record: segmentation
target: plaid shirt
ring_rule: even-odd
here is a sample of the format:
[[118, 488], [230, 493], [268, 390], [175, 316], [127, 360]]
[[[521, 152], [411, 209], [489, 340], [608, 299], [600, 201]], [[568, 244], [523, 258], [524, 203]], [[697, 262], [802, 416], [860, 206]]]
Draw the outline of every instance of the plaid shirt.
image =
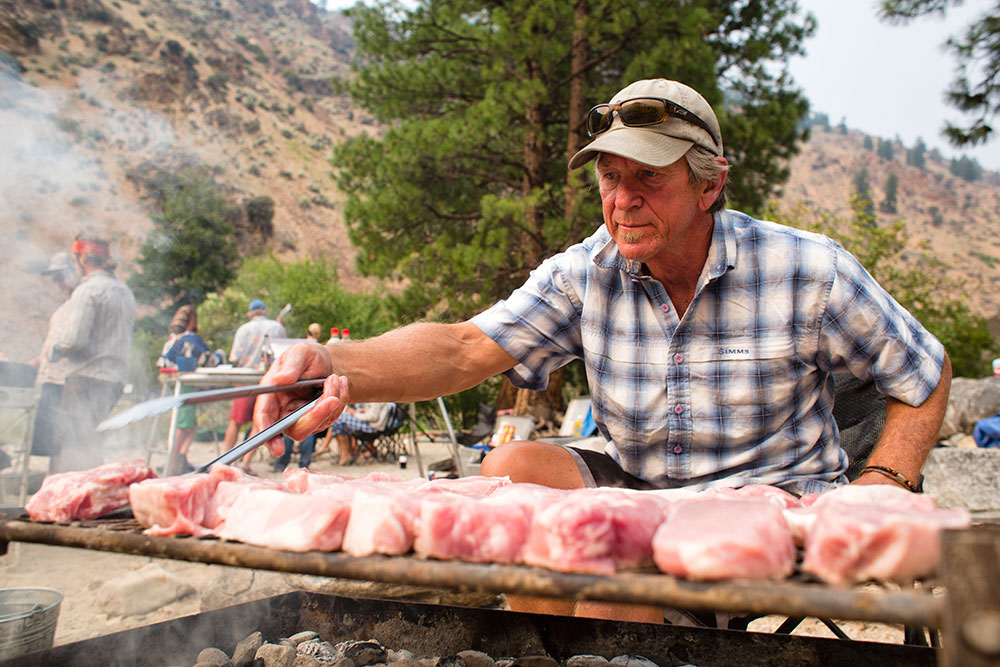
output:
[[604, 227], [583, 242], [543, 262], [520, 289], [471, 321], [520, 362], [505, 374], [517, 387], [544, 389], [552, 371], [577, 358], [585, 360], [595, 422], [608, 442], [606, 451], [629, 473], [664, 488], [773, 484], [799, 492], [819, 491], [846, 480], [847, 457], [839, 445], [839, 433], [833, 419], [833, 371], [848, 370], [858, 377], [871, 377], [880, 391], [910, 405], [920, 405], [937, 385], [943, 362], [944, 347], [875, 282], [853, 256], [829, 238], [753, 218], [734, 211], [716, 213], [712, 244], [692, 302], [680, 322], [663, 285], [641, 273], [641, 264], [623, 258]]
[[63, 323], [53, 338], [53, 351], [50, 356], [66, 360], [65, 377], [80, 376], [124, 385], [128, 382], [131, 345], [136, 306], [134, 297], [126, 285], [106, 271], [98, 270], [84, 276], [71, 294]]

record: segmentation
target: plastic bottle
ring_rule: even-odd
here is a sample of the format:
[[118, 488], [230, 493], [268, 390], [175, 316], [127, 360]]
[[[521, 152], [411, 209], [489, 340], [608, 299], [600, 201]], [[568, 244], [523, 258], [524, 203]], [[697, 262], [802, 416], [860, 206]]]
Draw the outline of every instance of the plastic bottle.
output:
[[330, 329], [330, 338], [329, 343], [339, 342], [340, 338], [339, 328], [335, 327]]
[[341, 340], [349, 340], [350, 338], [350, 330], [346, 328], [344, 328], [341, 332]]
[[269, 334], [265, 334], [263, 342], [260, 351], [260, 361], [259, 365], [261, 369], [266, 371], [274, 360], [273, 350], [270, 344]]

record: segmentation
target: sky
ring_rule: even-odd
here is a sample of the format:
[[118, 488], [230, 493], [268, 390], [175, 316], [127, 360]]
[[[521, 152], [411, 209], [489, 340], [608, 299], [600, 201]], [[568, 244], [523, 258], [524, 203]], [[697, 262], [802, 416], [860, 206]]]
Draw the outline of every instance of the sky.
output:
[[929, 148], [938, 148], [947, 158], [963, 154], [976, 159], [985, 168], [1000, 172], [1000, 136], [981, 147], [954, 149], [941, 134], [947, 120], [959, 125], [966, 124], [963, 116], [945, 102], [945, 92], [954, 77], [956, 60], [942, 48], [949, 36], [964, 33], [966, 27], [990, 8], [991, 1], [968, 0], [960, 7], [950, 9], [944, 19], [938, 16], [922, 17], [902, 26], [879, 22], [876, 14], [877, 0], [799, 0], [801, 8], [815, 15], [817, 28], [813, 36], [805, 42], [806, 55], [789, 62], [790, 73], [809, 99], [813, 110], [828, 114], [832, 125], [844, 120], [849, 127], [886, 140], [900, 136], [905, 146], [912, 146], [919, 136]]
[[[818, 22], [816, 32], [803, 44], [807, 54], [789, 62], [790, 73], [810, 101], [813, 111], [826, 113], [834, 126], [844, 120], [848, 127], [882, 139], [900, 138], [905, 146], [910, 147], [921, 137], [929, 149], [937, 148], [946, 157], [965, 155], [976, 159], [985, 168], [1000, 172], [1000, 136], [982, 147], [957, 149], [952, 147], [941, 134], [947, 120], [959, 125], [966, 124], [963, 116], [945, 102], [945, 93], [954, 77], [956, 60], [942, 48], [949, 36], [962, 34], [967, 26], [991, 7], [992, 0], [966, 0], [962, 6], [949, 9], [945, 17], [935, 16], [922, 17], [902, 26], [879, 22], [876, 12], [879, 0], [799, 0], [800, 8], [813, 14]], [[335, 10], [353, 5], [355, 0], [326, 0], [327, 9]]]

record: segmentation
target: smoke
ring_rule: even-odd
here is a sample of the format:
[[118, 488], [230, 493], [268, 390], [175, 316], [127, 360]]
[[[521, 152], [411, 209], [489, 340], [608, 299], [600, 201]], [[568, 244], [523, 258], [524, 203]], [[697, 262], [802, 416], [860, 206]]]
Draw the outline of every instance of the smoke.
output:
[[83, 231], [108, 238], [121, 278], [130, 272], [151, 225], [140, 191], [127, 175], [142, 162], [168, 163], [187, 152], [179, 148], [169, 120], [120, 98], [113, 92], [114, 74], [89, 70], [81, 72], [76, 89], [38, 86], [0, 65], [0, 175], [0, 232], [5, 240], [0, 249], [0, 337], [0, 353], [16, 361], [30, 361], [41, 347], [49, 317], [63, 297], [52, 282], [39, 274], [54, 253], [68, 250], [73, 238]]

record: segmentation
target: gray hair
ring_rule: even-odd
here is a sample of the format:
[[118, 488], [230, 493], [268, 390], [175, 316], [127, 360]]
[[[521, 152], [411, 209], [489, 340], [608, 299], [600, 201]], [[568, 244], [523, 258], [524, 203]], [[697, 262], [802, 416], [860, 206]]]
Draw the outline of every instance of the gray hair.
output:
[[[688, 164], [690, 182], [694, 185], [702, 182], [715, 183], [721, 178], [728, 176], [729, 165], [719, 163], [716, 159], [716, 155], [695, 143], [684, 156]], [[708, 211], [710, 213], [714, 213], [724, 209], [727, 201], [726, 185], [724, 185], [717, 198]]]

